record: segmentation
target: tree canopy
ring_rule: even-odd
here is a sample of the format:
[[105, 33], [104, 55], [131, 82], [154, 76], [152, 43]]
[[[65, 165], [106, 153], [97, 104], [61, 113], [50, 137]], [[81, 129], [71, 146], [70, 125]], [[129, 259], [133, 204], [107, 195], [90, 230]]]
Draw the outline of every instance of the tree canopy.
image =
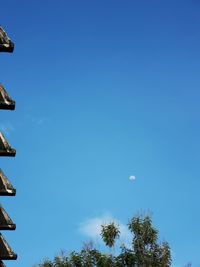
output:
[[[98, 250], [92, 245], [84, 246], [80, 252], [76, 252], [74, 251], [66, 255], [64, 254], [57, 256], [52, 260], [47, 259], [34, 267], [167, 267], [171, 265], [171, 257], [170, 248], [167, 242], [158, 242], [158, 230], [153, 227], [151, 217], [149, 216], [135, 216], [130, 220], [128, 224], [128, 228], [132, 235], [132, 243], [130, 247], [123, 245], [120, 247], [120, 251], [117, 256], [110, 253], [104, 253]], [[110, 248], [114, 247], [116, 241], [120, 236], [120, 230], [118, 226], [113, 222], [106, 225], [102, 225], [101, 234], [102, 239], [106, 245]]]

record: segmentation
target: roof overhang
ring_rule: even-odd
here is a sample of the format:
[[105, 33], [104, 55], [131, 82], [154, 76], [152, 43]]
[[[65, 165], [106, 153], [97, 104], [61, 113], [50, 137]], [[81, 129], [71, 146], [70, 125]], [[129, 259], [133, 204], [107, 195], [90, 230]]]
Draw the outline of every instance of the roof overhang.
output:
[[7, 52], [12, 53], [14, 49], [14, 44], [7, 35], [6, 33], [0, 25], [0, 52]]

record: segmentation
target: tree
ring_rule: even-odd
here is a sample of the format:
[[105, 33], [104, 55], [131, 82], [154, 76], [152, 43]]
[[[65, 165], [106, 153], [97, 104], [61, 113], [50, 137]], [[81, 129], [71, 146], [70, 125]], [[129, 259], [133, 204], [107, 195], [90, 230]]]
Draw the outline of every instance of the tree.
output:
[[[67, 255], [63, 254], [60, 256], [55, 257], [53, 261], [45, 260], [40, 264], [35, 267], [169, 267], [171, 264], [171, 259], [170, 248], [167, 242], [158, 243], [158, 231], [153, 227], [152, 222], [150, 216], [136, 216], [131, 219], [128, 224], [128, 228], [132, 235], [132, 243], [131, 248], [127, 248], [125, 245], [121, 246], [121, 250], [118, 256], [115, 256], [110, 253], [103, 253], [96, 249], [92, 246], [86, 246], [79, 252], [74, 251]], [[106, 225], [102, 225], [101, 236], [106, 246], [110, 248], [115, 246], [115, 242], [120, 235], [120, 231], [118, 226], [113, 222]]]
[[102, 229], [101, 234], [103, 240], [106, 245], [106, 246], [110, 247], [110, 248], [114, 246], [116, 239], [119, 238], [120, 231], [117, 226], [116, 226], [114, 222], [111, 223], [107, 225], [102, 225]]

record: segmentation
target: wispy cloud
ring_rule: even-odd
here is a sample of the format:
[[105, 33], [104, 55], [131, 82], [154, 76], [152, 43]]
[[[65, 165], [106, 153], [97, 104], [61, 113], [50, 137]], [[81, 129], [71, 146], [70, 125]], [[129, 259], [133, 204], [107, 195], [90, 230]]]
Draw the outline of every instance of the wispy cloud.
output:
[[8, 122], [9, 123], [1, 123], [0, 126], [0, 131], [4, 134], [8, 135], [15, 130], [14, 129], [14, 128], [12, 124]]
[[39, 118], [32, 117], [32, 122], [39, 125], [42, 125], [49, 121], [49, 118], [43, 117], [37, 117]]
[[131, 234], [128, 229], [127, 225], [124, 224], [110, 214], [103, 214], [102, 216], [94, 217], [86, 220], [81, 223], [79, 228], [79, 232], [84, 235], [88, 237], [93, 241], [97, 242], [101, 242], [101, 235], [100, 237], [101, 231], [101, 226], [113, 222], [119, 227], [120, 232], [120, 236], [119, 240], [120, 244], [123, 243], [127, 246], [129, 247], [131, 243]]
[[26, 117], [25, 115], [26, 120], [27, 120], [32, 123], [36, 125], [43, 125], [49, 122], [50, 120], [50, 118], [45, 116], [36, 116], [32, 114], [26, 113]]

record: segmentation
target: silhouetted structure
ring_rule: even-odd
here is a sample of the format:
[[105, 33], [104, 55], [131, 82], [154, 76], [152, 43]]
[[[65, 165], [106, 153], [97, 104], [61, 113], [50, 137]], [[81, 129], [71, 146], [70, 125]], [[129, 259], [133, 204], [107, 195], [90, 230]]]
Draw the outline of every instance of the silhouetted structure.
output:
[[6, 267], [4, 263], [1, 261], [0, 262], [0, 267]]
[[0, 109], [9, 110], [14, 110], [15, 108], [15, 101], [12, 100], [7, 93], [4, 87], [0, 84]]
[[[2, 261], [3, 260], [17, 260], [17, 255], [13, 251], [4, 238], [0, 233], [0, 267], [6, 267]], [[0, 196], [14, 196], [16, 193], [16, 191], [11, 184], [0, 168]], [[15, 102], [11, 99], [2, 85], [0, 85], [0, 109], [11, 110], [15, 110]], [[1, 205], [0, 208], [0, 230], [15, 230], [16, 226]], [[13, 52], [14, 48], [14, 45], [5, 32], [1, 26], [0, 29], [0, 52]], [[0, 131], [0, 156], [7, 156], [14, 157], [17, 151], [11, 147], [8, 142]]]
[[1, 233], [0, 235], [0, 260], [16, 260], [17, 258], [17, 256], [12, 250], [2, 235]]
[[12, 53], [14, 49], [14, 44], [7, 35], [5, 31], [4, 31], [2, 27], [0, 27], [0, 52], [7, 52]]
[[11, 219], [3, 208], [4, 207], [0, 207], [0, 230], [14, 230], [16, 229], [16, 225], [13, 223]]
[[16, 192], [16, 190], [12, 185], [1, 169], [0, 170], [0, 196], [15, 196]]
[[16, 150], [11, 147], [5, 138], [4, 136], [0, 131], [0, 156], [7, 156], [14, 157], [16, 154]]

